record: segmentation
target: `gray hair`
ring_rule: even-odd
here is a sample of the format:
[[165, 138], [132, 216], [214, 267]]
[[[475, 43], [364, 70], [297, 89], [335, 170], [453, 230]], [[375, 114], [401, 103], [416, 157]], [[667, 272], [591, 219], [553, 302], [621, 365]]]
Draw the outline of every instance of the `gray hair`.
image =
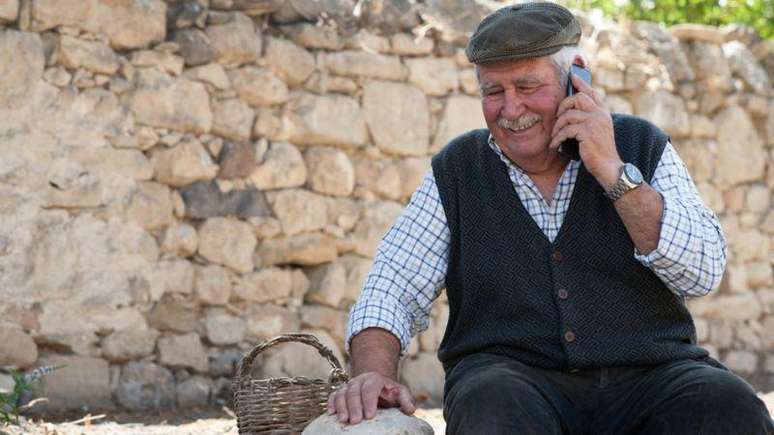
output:
[[[577, 45], [572, 46], [565, 46], [555, 53], [549, 56], [551, 63], [554, 67], [557, 73], [561, 87], [564, 88], [567, 86], [568, 75], [570, 67], [576, 57], [580, 56], [586, 66], [588, 65], [586, 56]], [[480, 78], [479, 65], [475, 65], [475, 72], [480, 85]]]

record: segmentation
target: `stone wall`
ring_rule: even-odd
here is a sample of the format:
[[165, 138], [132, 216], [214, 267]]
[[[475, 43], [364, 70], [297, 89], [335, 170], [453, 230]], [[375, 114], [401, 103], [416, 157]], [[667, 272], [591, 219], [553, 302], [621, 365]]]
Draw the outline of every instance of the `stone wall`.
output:
[[[113, 406], [135, 410], [177, 405], [192, 406], [228, 398], [233, 363], [256, 342], [286, 331], [311, 330], [341, 356], [348, 305], [355, 301], [379, 240], [429, 168], [430, 156], [457, 134], [482, 125], [475, 74], [462, 53], [464, 38], [448, 30], [472, 25], [438, 9], [440, 2], [371, 1], [353, 14], [351, 1], [297, 1], [245, 0], [175, 1], [143, 0], [0, 0], [0, 364], [26, 369], [45, 364], [67, 365], [47, 379], [45, 411]], [[682, 26], [668, 30], [652, 24], [617, 24], [585, 20], [585, 47], [591, 56], [594, 79], [612, 109], [650, 118], [670, 133], [707, 203], [720, 215], [729, 243], [729, 268], [719, 292], [691, 303], [701, 343], [761, 389], [774, 387], [774, 286], [772, 279], [774, 156], [774, 106], [770, 78], [774, 76], [774, 48], [743, 29]], [[443, 374], [434, 355], [449, 311], [443, 297], [434, 307], [430, 328], [415, 340], [403, 365], [403, 378], [427, 403], [438, 404]], [[255, 375], [327, 375], [320, 357], [298, 345], [287, 345], [256, 361]]]

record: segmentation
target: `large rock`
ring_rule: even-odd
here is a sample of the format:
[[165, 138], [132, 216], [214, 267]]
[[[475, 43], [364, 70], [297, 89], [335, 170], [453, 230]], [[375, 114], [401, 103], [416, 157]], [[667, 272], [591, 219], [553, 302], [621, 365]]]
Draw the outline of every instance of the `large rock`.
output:
[[242, 341], [244, 337], [246, 328], [246, 324], [244, 320], [238, 317], [221, 312], [209, 312], [204, 320], [204, 325], [208, 341], [215, 345], [225, 345], [236, 344]]
[[247, 323], [247, 335], [256, 339], [263, 340], [272, 338], [284, 333], [298, 331], [300, 328], [300, 321], [297, 313], [289, 309], [272, 304], [250, 304], [247, 309], [245, 316]]
[[342, 151], [336, 149], [325, 147], [313, 147], [306, 151], [304, 155], [309, 173], [309, 186], [313, 191], [328, 195], [348, 197], [352, 192], [355, 184], [355, 172], [351, 161], [347, 155]]
[[346, 282], [346, 287], [343, 295], [339, 305], [349, 306], [355, 302], [360, 295], [364, 285], [366, 277], [372, 266], [372, 260], [352, 254], [348, 254], [339, 258], [339, 262], [344, 266], [347, 275]]
[[23, 12], [29, 15], [22, 18], [22, 22], [27, 21], [28, 30], [35, 32], [41, 32], [59, 26], [73, 27], [81, 29], [94, 31], [98, 29], [98, 0], [39, 0], [29, 3], [27, 10]]
[[303, 434], [324, 435], [337, 435], [341, 434], [362, 435], [378, 434], [383, 435], [434, 435], [433, 427], [423, 420], [416, 417], [405, 415], [397, 408], [383, 409], [379, 408], [374, 418], [365, 420], [355, 425], [340, 424], [336, 415], [324, 414], [314, 420], [304, 429]]
[[246, 141], [250, 139], [251, 132], [255, 118], [255, 114], [251, 108], [244, 102], [236, 98], [223, 99], [225, 100], [214, 99], [212, 103], [213, 116], [212, 133], [237, 141]]
[[727, 59], [733, 71], [742, 78], [753, 91], [759, 94], [765, 95], [771, 91], [771, 84], [767, 72], [757, 61], [755, 57], [745, 45], [738, 41], [733, 41], [722, 45], [723, 52]]
[[195, 375], [177, 384], [176, 388], [177, 406], [183, 409], [195, 407], [202, 407], [208, 405], [214, 385], [212, 380], [207, 377], [199, 375]]
[[423, 158], [414, 158], [402, 159], [396, 163], [397, 169], [400, 175], [402, 191], [401, 198], [405, 199], [410, 197], [420, 185], [424, 176], [429, 170], [431, 166], [431, 162], [429, 157]]
[[415, 358], [408, 358], [404, 360], [400, 370], [401, 374], [401, 380], [411, 391], [415, 397], [427, 398], [425, 406], [440, 406], [443, 400], [444, 370], [440, 362], [434, 353], [422, 352]]
[[117, 331], [104, 338], [101, 344], [102, 351], [105, 358], [112, 362], [122, 362], [134, 360], [152, 354], [159, 334], [158, 332], [152, 329], [129, 329], [127, 330]]
[[720, 112], [714, 119], [718, 133], [718, 143], [717, 155], [721, 162], [723, 169], [716, 172], [716, 181], [721, 187], [730, 186], [744, 182], [757, 180], [763, 176], [765, 169], [766, 155], [762, 141], [758, 135], [755, 127], [746, 112], [738, 106], [732, 106]]
[[112, 407], [109, 369], [109, 365], [107, 361], [98, 358], [78, 356], [65, 356], [56, 355], [41, 358], [39, 362], [41, 366], [51, 365], [64, 367], [44, 377], [42, 395], [48, 400], [42, 404], [43, 409], [61, 411], [87, 408], [92, 409], [103, 409]]
[[338, 308], [342, 305], [341, 303], [347, 289], [347, 271], [343, 264], [336, 262], [324, 265], [309, 270], [307, 275], [310, 282], [310, 288], [306, 296], [307, 301], [313, 302], [334, 308]]
[[229, 301], [232, 290], [231, 278], [227, 269], [217, 265], [198, 266], [196, 269], [195, 291], [198, 298], [203, 303], [211, 305], [225, 305]]
[[184, 59], [185, 65], [192, 66], [196, 66], [208, 64], [214, 60], [215, 54], [209, 38], [202, 30], [194, 28], [187, 28], [173, 32], [172, 40], [178, 44], [180, 48], [180, 53]]
[[145, 47], [164, 41], [166, 37], [166, 4], [161, 0], [114, 0], [110, 1], [97, 1], [98, 30], [107, 36], [112, 47], [118, 50], [127, 50]]
[[287, 298], [291, 295], [293, 284], [292, 271], [278, 268], [266, 268], [259, 271], [244, 275], [236, 284], [234, 288], [234, 294], [244, 300], [256, 303], [279, 302]]
[[165, 294], [177, 293], [188, 294], [193, 292], [194, 273], [193, 266], [188, 260], [182, 259], [165, 259], [157, 263], [151, 282], [151, 294], [153, 300], [158, 300]]
[[327, 223], [327, 204], [325, 198], [322, 196], [303, 189], [288, 189], [274, 192], [269, 192], [267, 196], [275, 215], [280, 221], [284, 234], [291, 236], [303, 232], [314, 231], [324, 228]]
[[231, 83], [224, 67], [217, 63], [211, 63], [187, 69], [184, 74], [187, 78], [213, 86], [216, 90], [226, 90], [231, 88]]
[[401, 55], [428, 55], [433, 52], [434, 43], [433, 39], [426, 37], [419, 38], [407, 33], [397, 33], [390, 36], [391, 48], [393, 53]]
[[710, 90], [723, 92], [731, 89], [732, 79], [732, 75], [727, 61], [720, 46], [710, 43], [697, 41], [688, 44], [688, 53], [693, 65], [693, 68], [697, 79], [705, 82]]
[[321, 60], [322, 64], [330, 71], [334, 74], [351, 77], [359, 77], [388, 80], [401, 80], [406, 76], [406, 72], [398, 57], [360, 51], [344, 51], [322, 55]]
[[340, 310], [320, 305], [310, 305], [308, 304], [301, 307], [300, 310], [302, 325], [307, 328], [318, 329], [325, 329], [329, 331], [334, 339], [339, 343], [344, 343], [345, 339], [348, 312], [344, 310]]
[[634, 24], [635, 31], [642, 37], [646, 39], [650, 46], [656, 54], [661, 63], [665, 65], [674, 84], [694, 80], [694, 74], [689, 61], [678, 40], [675, 36], [667, 31], [662, 24], [647, 22], [643, 21], [639, 21]]
[[255, 217], [271, 216], [271, 212], [266, 201], [263, 193], [250, 186], [245, 189], [223, 192], [215, 181], [204, 181], [191, 184], [181, 189], [181, 195], [186, 206], [186, 216], [196, 219], [203, 219], [222, 216], [233, 216], [244, 219]]
[[198, 140], [192, 139], [183, 142], [172, 148], [160, 150], [152, 155], [155, 162], [155, 179], [165, 184], [178, 187], [187, 185], [196, 181], [213, 179], [216, 175], [218, 166], [213, 163], [209, 154]]
[[410, 72], [409, 80], [427, 94], [433, 96], [442, 96], [454, 91], [459, 87], [459, 79], [456, 65], [454, 60], [450, 58], [414, 58], [405, 60]]
[[19, 11], [19, 0], [4, 0], [0, 5], [0, 23], [6, 23], [16, 21]]
[[129, 203], [125, 211], [125, 217], [127, 221], [134, 222], [147, 230], [153, 230], [163, 228], [174, 222], [172, 201], [170, 189], [166, 186], [162, 184], [151, 182], [142, 182], [137, 184], [137, 189], [130, 198]]
[[251, 18], [241, 13], [235, 12], [229, 14], [228, 21], [222, 24], [206, 26], [206, 33], [209, 39], [214, 55], [214, 60], [223, 65], [240, 65], [253, 62], [260, 56], [262, 44], [260, 31], [257, 32]]
[[164, 232], [160, 247], [161, 252], [171, 254], [180, 257], [189, 257], [195, 253], [198, 246], [198, 234], [193, 226], [183, 223], [177, 223], [168, 227]]
[[131, 362], [122, 368], [115, 394], [116, 400], [121, 407], [133, 411], [142, 411], [153, 410], [171, 407], [175, 406], [175, 382], [174, 377], [168, 369], [153, 363], [145, 362]]
[[43, 45], [40, 38], [37, 34], [19, 32], [11, 29], [0, 31], [0, 77], [4, 78], [0, 82], [0, 108], [12, 108], [23, 106], [37, 86], [42, 77], [45, 63]]
[[258, 189], [265, 190], [292, 187], [297, 187], [303, 185], [307, 179], [307, 169], [300, 151], [291, 144], [280, 142], [270, 144], [261, 164], [250, 174], [250, 180]]
[[448, 98], [444, 110], [441, 120], [435, 133], [430, 151], [434, 153], [438, 151], [450, 141], [457, 136], [473, 129], [485, 128], [486, 124], [482, 112], [480, 99], [466, 96], [453, 96]]
[[246, 66], [241, 68], [229, 71], [229, 77], [235, 90], [240, 98], [252, 106], [265, 106], [283, 103], [288, 100], [289, 95], [287, 85], [276, 76], [269, 69], [250, 66]]
[[238, 272], [245, 273], [253, 270], [253, 262], [252, 257], [256, 244], [256, 237], [250, 225], [246, 223], [232, 219], [216, 217], [207, 219], [199, 230], [199, 253], [211, 262], [227, 266]]
[[415, 87], [409, 85], [386, 82], [369, 82], [364, 86], [363, 101], [363, 107], [365, 118], [375, 145], [385, 152], [398, 155], [419, 156], [426, 155], [428, 151], [429, 133], [429, 113], [427, 109], [427, 101], [423, 93]]
[[356, 159], [355, 166], [357, 183], [359, 188], [363, 188], [380, 196], [392, 200], [399, 200], [402, 191], [401, 176], [395, 160], [384, 160]]
[[363, 217], [355, 229], [353, 236], [353, 240], [355, 244], [355, 252], [362, 256], [371, 258], [375, 255], [378, 244], [387, 231], [401, 213], [403, 209], [402, 205], [392, 202], [379, 202], [364, 209], [363, 213]]
[[173, 300], [165, 300], [155, 304], [148, 315], [148, 323], [154, 328], [163, 331], [170, 331], [182, 333], [187, 333], [197, 330], [199, 326], [199, 312], [189, 304]]
[[712, 320], [740, 320], [757, 319], [760, 315], [762, 309], [758, 301], [753, 293], [745, 293], [727, 296], [717, 297], [713, 299], [704, 298], [691, 300], [688, 305], [692, 314], [699, 317]]
[[332, 26], [319, 26], [309, 23], [299, 23], [297, 24], [280, 26], [280, 30], [291, 39], [295, 43], [307, 48], [334, 50], [340, 50], [343, 46], [343, 42], [336, 28]]
[[127, 96], [129, 106], [138, 123], [156, 127], [160, 127], [195, 133], [206, 133], [211, 129], [213, 116], [210, 106], [209, 96], [203, 84], [191, 81], [185, 78], [173, 78], [168, 75], [154, 70], [143, 69], [137, 72], [136, 86]]
[[364, 118], [357, 101], [348, 97], [335, 95], [317, 96], [305, 93], [297, 93], [292, 95], [285, 109], [285, 115], [288, 126], [288, 136], [290, 142], [306, 145], [333, 145], [348, 148], [358, 147], [365, 143], [368, 137]]
[[689, 41], [700, 41], [715, 44], [720, 44], [724, 42], [726, 37], [720, 29], [714, 26], [701, 24], [687, 23], [685, 24], [680, 24], [670, 27], [669, 30], [674, 36], [682, 40]]
[[130, 61], [133, 66], [144, 68], [153, 68], [175, 76], [181, 75], [184, 67], [184, 58], [169, 51], [155, 50], [140, 50], [132, 53]]
[[256, 267], [262, 267], [280, 264], [296, 264], [306, 266], [318, 265], [335, 260], [338, 253], [334, 239], [327, 235], [319, 233], [307, 233], [287, 238], [269, 239], [262, 241], [256, 250], [254, 259]]
[[[303, 376], [328, 380], [332, 369], [331, 365], [319, 353], [314, 347], [297, 342], [289, 342], [280, 344], [267, 350], [265, 354], [264, 364], [257, 368], [262, 377]], [[299, 332], [311, 334], [317, 337], [320, 342], [331, 350], [341, 364], [344, 360], [338, 344], [325, 330], [303, 330]]]
[[666, 91], [661, 90], [653, 92], [644, 92], [635, 97], [634, 102], [634, 109], [636, 114], [645, 118], [652, 122], [659, 127], [663, 129], [673, 137], [681, 137], [688, 136], [691, 131], [690, 119], [682, 99]]
[[38, 352], [37, 347], [33, 339], [21, 328], [15, 325], [8, 323], [0, 323], [0, 343], [4, 344], [0, 347], [0, 365], [7, 366], [11, 366], [22, 369], [30, 366], [34, 364], [38, 357]]
[[269, 38], [266, 45], [265, 59], [270, 68], [283, 80], [288, 84], [294, 86], [302, 84], [312, 73], [315, 69], [315, 60], [311, 53], [292, 42], [284, 39], [276, 38]]
[[176, 367], [189, 368], [201, 373], [207, 373], [209, 366], [209, 362], [200, 339], [196, 333], [191, 333], [184, 335], [168, 336], [160, 338], [158, 342], [159, 362], [167, 366]]
[[83, 68], [97, 74], [113, 75], [118, 69], [119, 65], [118, 57], [115, 53], [108, 45], [97, 41], [87, 41], [65, 35], [61, 35], [55, 56], [58, 62], [64, 66], [71, 69]]

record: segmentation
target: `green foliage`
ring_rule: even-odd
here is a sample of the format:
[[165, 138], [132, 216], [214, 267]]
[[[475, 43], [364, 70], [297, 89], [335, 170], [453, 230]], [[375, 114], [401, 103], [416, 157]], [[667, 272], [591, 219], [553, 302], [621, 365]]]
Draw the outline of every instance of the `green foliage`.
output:
[[774, 0], [569, 0], [565, 2], [568, 6], [584, 10], [593, 8], [602, 10], [606, 15], [615, 17], [624, 16], [633, 20], [642, 20], [662, 23], [668, 26], [681, 23], [698, 23], [716, 26], [733, 23], [744, 24], [755, 28], [763, 38], [774, 38]]
[[0, 422], [11, 423], [18, 423], [18, 405], [23, 394], [34, 389], [35, 380], [28, 380], [26, 376], [18, 371], [12, 370], [10, 373], [15, 383], [12, 391], [5, 393], [0, 393]]

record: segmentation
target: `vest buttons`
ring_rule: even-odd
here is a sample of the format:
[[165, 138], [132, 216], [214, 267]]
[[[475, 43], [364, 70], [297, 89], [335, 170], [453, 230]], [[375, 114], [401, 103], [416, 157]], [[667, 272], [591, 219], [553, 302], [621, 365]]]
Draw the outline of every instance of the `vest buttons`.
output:
[[557, 250], [553, 252], [551, 256], [553, 262], [555, 263], [559, 263], [561, 262], [563, 257], [561, 252], [558, 250]]
[[574, 341], [576, 337], [574, 333], [571, 331], [566, 331], [564, 335], [564, 339], [569, 343]]
[[558, 297], [563, 300], [567, 299], [569, 295], [568, 291], [566, 289], [562, 288], [557, 291], [557, 293]]

